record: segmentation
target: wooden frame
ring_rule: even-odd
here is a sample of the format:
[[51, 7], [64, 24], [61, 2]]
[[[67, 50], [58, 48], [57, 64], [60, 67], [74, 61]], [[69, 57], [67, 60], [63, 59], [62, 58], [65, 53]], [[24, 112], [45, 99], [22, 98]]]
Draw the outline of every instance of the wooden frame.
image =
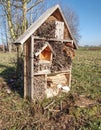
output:
[[[34, 71], [33, 65], [34, 59], [33, 61], [34, 56], [33, 58], [34, 46], [34, 37], [32, 34], [30, 41], [30, 45], [27, 41], [23, 46], [23, 50], [24, 62], [24, 98], [27, 98], [28, 96], [28, 98], [33, 100], [33, 91], [34, 93], [33, 87], [34, 89], [33, 84], [33, 79], [34, 81], [33, 77], [34, 79], [33, 74], [33, 69]], [[30, 51], [30, 55], [29, 53]]]
[[34, 89], [33, 84], [34, 78], [33, 74], [34, 70], [33, 61], [34, 63], [33, 57], [34, 59], [33, 55], [34, 49], [34, 36], [32, 34], [31, 39], [31, 53], [30, 51], [31, 55], [30, 53], [31, 57], [31, 61], [30, 59], [31, 64], [30, 68], [31, 66], [31, 72], [30, 77], [31, 75], [31, 82], [30, 80], [31, 84], [30, 82], [31, 88], [31, 98], [33, 101], [33, 94], [34, 92], [33, 87]]
[[34, 39], [37, 40], [41, 40], [52, 41], [56, 41], [65, 42], [69, 42], [73, 43], [73, 40], [65, 39], [60, 39], [52, 38], [48, 38], [36, 36], [34, 36]]

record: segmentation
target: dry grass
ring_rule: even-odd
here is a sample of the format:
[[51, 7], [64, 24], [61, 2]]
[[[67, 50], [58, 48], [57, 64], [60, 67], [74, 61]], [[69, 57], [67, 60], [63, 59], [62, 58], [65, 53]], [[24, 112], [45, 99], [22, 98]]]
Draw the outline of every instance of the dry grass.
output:
[[[59, 96], [52, 99], [44, 99], [41, 103], [38, 101], [35, 103], [33, 103], [23, 99], [21, 96], [23, 94], [22, 92], [21, 83], [20, 79], [16, 79], [15, 72], [15, 53], [10, 54], [8, 53], [0, 53], [0, 130], [68, 130], [100, 130], [101, 128], [101, 110], [100, 106], [101, 100], [101, 51], [99, 50], [94, 51], [90, 50], [86, 50], [82, 49], [84, 50], [78, 50], [77, 53], [76, 57], [73, 63], [72, 80], [72, 85], [71, 92], [67, 95], [64, 94]], [[15, 79], [12, 83], [11, 79]], [[54, 111], [54, 110], [58, 110], [59, 111]], [[48, 105], [51, 104], [52, 102], [52, 105]], [[81, 104], [80, 102], [81, 99]]]

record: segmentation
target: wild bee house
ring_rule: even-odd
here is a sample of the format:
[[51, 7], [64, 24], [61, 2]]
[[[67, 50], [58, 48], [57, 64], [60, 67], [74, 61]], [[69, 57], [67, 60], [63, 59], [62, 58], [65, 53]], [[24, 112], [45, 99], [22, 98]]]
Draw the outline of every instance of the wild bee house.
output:
[[32, 99], [33, 100], [38, 99], [42, 99], [46, 96], [47, 97], [52, 97], [57, 95], [61, 92], [67, 92], [70, 90], [71, 80], [71, 76], [72, 60], [75, 55], [75, 51], [74, 50], [78, 48], [78, 47], [69, 28], [68, 24], [65, 18], [59, 5], [57, 5], [47, 10], [44, 14], [40, 16], [40, 18], [29, 27], [24, 34], [23, 34], [13, 43], [19, 46], [23, 46], [23, 52], [24, 58], [23, 56], [24, 66], [24, 98], [28, 97]]

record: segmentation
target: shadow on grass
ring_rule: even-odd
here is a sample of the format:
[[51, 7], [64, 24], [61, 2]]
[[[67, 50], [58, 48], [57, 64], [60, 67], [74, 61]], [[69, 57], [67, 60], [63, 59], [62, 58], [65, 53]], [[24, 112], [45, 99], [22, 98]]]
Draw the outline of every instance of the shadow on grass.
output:
[[0, 72], [0, 77], [4, 79], [10, 89], [10, 90], [14, 92], [15, 91], [23, 98], [24, 93], [23, 84], [23, 79], [22, 81], [21, 76], [17, 77], [17, 75], [15, 67], [9, 67], [5, 65], [0, 64], [1, 71], [2, 70], [4, 70]]

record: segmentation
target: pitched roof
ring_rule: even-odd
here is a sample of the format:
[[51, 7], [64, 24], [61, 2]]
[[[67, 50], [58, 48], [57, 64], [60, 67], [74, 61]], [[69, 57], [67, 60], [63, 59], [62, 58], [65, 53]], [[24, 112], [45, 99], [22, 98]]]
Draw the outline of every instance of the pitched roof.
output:
[[70, 35], [74, 42], [75, 47], [77, 50], [78, 46], [75, 40], [76, 39], [74, 39], [69, 27], [65, 18], [61, 9], [59, 5], [55, 5], [57, 6], [54, 6], [50, 8], [45, 12], [44, 11], [43, 15], [40, 16], [39, 19], [38, 19], [25, 31], [26, 32], [22, 34], [14, 43], [15, 44], [23, 44], [36, 30], [49, 18], [47, 17], [51, 16], [58, 8], [64, 21], [69, 31]]

